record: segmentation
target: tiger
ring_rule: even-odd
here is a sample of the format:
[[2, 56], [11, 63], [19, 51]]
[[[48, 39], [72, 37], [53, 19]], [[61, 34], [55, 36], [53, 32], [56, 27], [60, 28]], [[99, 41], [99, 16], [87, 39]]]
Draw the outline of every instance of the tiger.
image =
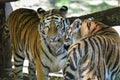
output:
[[[65, 35], [65, 39], [67, 40], [71, 40], [71, 44], [70, 41], [68, 41], [70, 46], [73, 42], [74, 43], [81, 38], [81, 29], [80, 31], [81, 26], [80, 26], [82, 22], [83, 21], [78, 18], [76, 19], [72, 22], [73, 23], [69, 25], [71, 26], [66, 30]], [[95, 20], [94, 19], [93, 17], [91, 17], [87, 19], [91, 20]]]
[[[80, 32], [81, 25], [80, 27], [81, 23], [81, 20], [79, 19], [75, 19], [71, 25], [70, 23], [70, 27], [66, 30], [65, 35], [66, 36], [64, 36], [66, 40], [72, 40], [71, 41], [71, 43], [70, 44], [74, 43], [81, 38], [81, 30]], [[69, 41], [69, 42], [70, 42], [70, 41]]]
[[65, 48], [64, 47], [64, 43], [65, 39], [61, 38], [63, 37], [65, 32], [69, 26], [70, 25], [69, 21], [66, 17], [66, 15], [68, 11], [68, 7], [67, 6], [63, 6], [59, 9], [53, 9], [47, 10], [47, 11], [42, 8], [38, 8], [36, 11], [31, 9], [24, 8], [20, 8], [16, 10], [11, 13], [7, 20], [8, 29], [9, 29], [11, 45], [12, 49], [12, 53], [14, 57], [14, 67], [15, 65], [14, 74], [15, 80], [23, 80], [23, 76], [22, 71], [23, 67], [23, 63], [26, 57], [29, 61], [29, 65], [28, 67], [30, 78], [29, 80], [48, 80], [49, 74], [51, 72], [55, 72], [61, 70], [64, 66], [66, 60], [67, 54], [67, 52]]
[[120, 39], [119, 35], [115, 29], [114, 28], [99, 21], [86, 19], [82, 21], [80, 26], [81, 38], [77, 41], [75, 43], [71, 44], [69, 50], [68, 48], [67, 58], [65, 66], [63, 70], [64, 79], [67, 80], [120, 80], [119, 75], [120, 77]]

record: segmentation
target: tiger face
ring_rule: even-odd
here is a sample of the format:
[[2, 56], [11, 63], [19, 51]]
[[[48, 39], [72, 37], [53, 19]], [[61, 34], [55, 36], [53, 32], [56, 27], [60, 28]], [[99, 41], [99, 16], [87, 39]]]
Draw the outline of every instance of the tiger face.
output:
[[65, 18], [66, 12], [67, 14], [68, 8], [65, 6], [63, 6], [59, 9], [54, 9], [47, 11], [46, 11], [41, 8], [40, 8], [37, 10], [39, 18], [40, 18], [40, 23], [38, 29], [40, 33], [40, 35], [41, 33], [43, 37], [47, 38], [51, 41], [57, 41], [61, 40], [61, 38], [64, 34], [66, 30], [69, 26], [69, 21]]
[[87, 36], [95, 33], [99, 30], [105, 27], [106, 27], [106, 25], [100, 22], [94, 20], [94, 18], [90, 18], [83, 20], [83, 21], [79, 19], [75, 19], [68, 29], [67, 28], [65, 36], [66, 40], [71, 40], [71, 43], [73, 43], [79, 40], [80, 38], [85, 37]]
[[[81, 32], [80, 29], [81, 29], [81, 24], [82, 23], [80, 19], [75, 19], [74, 22], [70, 25], [69, 29], [67, 29], [67, 31], [66, 31], [66, 39], [69, 39], [69, 40], [72, 39], [72, 41], [73, 43], [76, 42], [79, 39], [81, 38]], [[69, 38], [70, 38], [70, 39]]]

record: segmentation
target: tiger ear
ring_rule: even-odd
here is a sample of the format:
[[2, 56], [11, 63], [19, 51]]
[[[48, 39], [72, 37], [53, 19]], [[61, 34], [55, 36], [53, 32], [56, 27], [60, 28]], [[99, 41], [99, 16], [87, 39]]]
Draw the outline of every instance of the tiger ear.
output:
[[39, 8], [37, 9], [38, 17], [41, 18], [42, 14], [47, 11], [43, 10], [45, 9]]
[[37, 14], [38, 12], [40, 14], [45, 12], [45, 10], [41, 8], [38, 8], [37, 10]]
[[68, 7], [66, 6], [62, 6], [60, 9], [60, 10], [62, 14], [62, 15], [66, 15], [67, 11], [68, 11]]
[[73, 25], [77, 27], [75, 28], [79, 28], [82, 24], [82, 20], [81, 20], [78, 18], [74, 20]]

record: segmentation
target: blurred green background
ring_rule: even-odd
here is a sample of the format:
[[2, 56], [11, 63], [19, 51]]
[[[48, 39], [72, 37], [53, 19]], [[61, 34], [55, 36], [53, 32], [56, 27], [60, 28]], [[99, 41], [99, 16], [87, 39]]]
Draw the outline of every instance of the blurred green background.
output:
[[[20, 1], [12, 2], [11, 2], [13, 9], [14, 10], [18, 8], [25, 7], [23, 8], [28, 8], [36, 10], [40, 7], [46, 10], [54, 8], [59, 8], [63, 5], [69, 6], [68, 7], [68, 12], [67, 17], [71, 17], [72, 15], [72, 17], [77, 16], [75, 17], [85, 15], [100, 11], [105, 10], [116, 7], [120, 6], [120, 0], [18, 0]], [[115, 26], [117, 27], [114, 27], [118, 32], [120, 35], [120, 26]]]
[[63, 5], [69, 6], [68, 7], [69, 9], [67, 17], [68, 16], [77, 16], [84, 15], [95, 12], [108, 9], [110, 8], [117, 7], [118, 5], [118, 0], [33, 0], [35, 1], [31, 0], [18, 0], [20, 1], [13, 2], [11, 3], [13, 7], [13, 9], [16, 9], [22, 7], [31, 8], [36, 10], [38, 7], [41, 7], [47, 10], [48, 9], [55, 8], [59, 8]]

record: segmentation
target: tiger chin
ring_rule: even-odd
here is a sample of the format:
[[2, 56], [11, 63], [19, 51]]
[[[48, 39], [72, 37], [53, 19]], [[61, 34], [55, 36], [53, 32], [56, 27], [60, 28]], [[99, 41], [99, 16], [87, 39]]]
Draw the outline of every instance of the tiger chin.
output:
[[64, 45], [65, 40], [62, 38], [64, 35], [66, 31], [69, 26], [69, 20], [65, 18], [68, 10], [67, 6], [63, 6], [59, 9], [53, 9], [46, 11], [44, 9], [40, 8], [38, 8], [37, 12], [31, 9], [21, 8], [16, 10], [11, 13], [7, 21], [8, 29], [9, 27], [10, 37], [11, 41], [12, 53], [14, 57], [14, 64], [15, 68], [14, 72], [14, 76], [16, 80], [23, 80], [22, 67], [23, 69], [23, 63], [26, 57], [29, 61], [29, 66], [28, 68], [30, 77], [29, 80], [36, 80], [36, 74], [37, 76], [37, 80], [48, 80], [49, 73], [58, 71], [64, 67], [64, 64], [66, 60], [67, 55], [65, 50]]
[[[105, 25], [104, 23], [94, 20], [84, 19], [81, 24], [78, 26], [80, 30], [80, 36], [81, 38], [76, 41], [72, 44], [68, 50], [68, 54], [66, 64], [64, 70], [63, 69], [64, 80], [120, 80], [120, 44], [120, 38], [118, 32], [111, 26]], [[76, 25], [74, 25], [70, 27], [76, 27]], [[81, 22], [81, 21], [78, 20], [77, 22]], [[70, 33], [73, 34], [73, 33], [74, 32]]]

